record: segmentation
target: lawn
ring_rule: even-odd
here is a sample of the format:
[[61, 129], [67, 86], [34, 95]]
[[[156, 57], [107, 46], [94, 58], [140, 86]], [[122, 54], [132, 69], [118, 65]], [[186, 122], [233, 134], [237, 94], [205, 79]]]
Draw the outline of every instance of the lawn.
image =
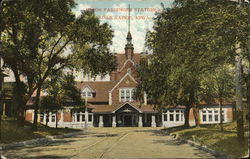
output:
[[81, 130], [74, 129], [64, 128], [58, 128], [58, 129], [47, 127], [43, 125], [39, 125], [37, 131], [33, 131], [32, 128], [32, 124], [28, 122], [25, 122], [23, 127], [18, 121], [14, 120], [4, 120], [0, 123], [2, 124], [1, 129], [1, 135], [0, 144], [5, 144], [9, 143], [22, 141], [29, 140], [37, 138], [41, 138], [50, 135], [61, 135], [67, 133], [76, 132]]
[[178, 134], [181, 138], [189, 140], [192, 140], [203, 145], [205, 145], [210, 148], [218, 152], [220, 152], [234, 158], [237, 158], [248, 155], [248, 148], [249, 128], [249, 123], [245, 123], [245, 143], [247, 143], [243, 146], [238, 142], [237, 137], [236, 126], [236, 122], [234, 122], [230, 123], [224, 124], [224, 132], [220, 131], [220, 128], [218, 124], [214, 125], [206, 125], [202, 126], [199, 128], [191, 128], [179, 130], [181, 129], [172, 129], [172, 133], [174, 133]]

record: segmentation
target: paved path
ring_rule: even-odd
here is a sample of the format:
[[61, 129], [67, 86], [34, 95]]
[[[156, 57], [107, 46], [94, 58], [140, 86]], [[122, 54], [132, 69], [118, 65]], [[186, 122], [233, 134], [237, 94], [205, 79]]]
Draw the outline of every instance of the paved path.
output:
[[210, 158], [214, 157], [207, 153], [189, 145], [190, 144], [181, 143], [175, 140], [170, 136], [165, 135], [159, 128], [94, 128], [90, 128], [88, 134], [84, 135], [80, 135], [73, 138], [69, 138], [61, 139], [56, 143], [51, 144], [37, 147], [27, 147], [8, 151], [4, 152], [4, 156], [8, 158], [67, 158], [135, 158]]

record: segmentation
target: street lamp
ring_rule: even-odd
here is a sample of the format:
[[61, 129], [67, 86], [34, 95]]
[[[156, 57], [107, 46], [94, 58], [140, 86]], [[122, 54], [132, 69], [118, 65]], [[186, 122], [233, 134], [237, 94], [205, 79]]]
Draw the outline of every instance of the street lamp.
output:
[[88, 116], [87, 107], [87, 105], [88, 93], [86, 90], [85, 97], [85, 129], [87, 129]]

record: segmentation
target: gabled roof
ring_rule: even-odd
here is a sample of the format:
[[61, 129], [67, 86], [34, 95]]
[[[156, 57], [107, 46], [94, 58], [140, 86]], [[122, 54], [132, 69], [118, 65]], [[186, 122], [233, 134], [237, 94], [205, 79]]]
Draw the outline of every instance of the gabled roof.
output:
[[136, 109], [139, 113], [143, 113], [142, 112], [138, 107], [134, 106], [133, 105], [133, 104], [127, 102], [125, 103], [124, 103], [119, 106], [114, 110], [111, 112], [114, 113], [118, 110], [124, 106], [128, 104], [129, 105], [133, 108]]
[[88, 84], [85, 85], [80, 89], [83, 90], [86, 88], [88, 88], [91, 92], [95, 92], [95, 90], [91, 88]]
[[109, 91], [111, 92], [123, 81], [126, 77], [130, 77], [137, 85], [137, 81], [132, 77], [130, 73], [126, 73], [120, 80], [117, 84], [116, 82], [116, 85]]
[[[126, 61], [128, 60], [126, 56], [124, 55], [126, 54], [116, 54], [116, 58], [118, 66], [117, 65], [117, 70], [121, 70], [121, 69]], [[140, 53], [134, 53], [132, 60], [133, 62], [139, 64], [140, 63], [141, 55]]]
[[134, 67], [135, 63], [133, 60], [129, 59], [127, 59], [124, 63], [122, 67], [122, 69], [121, 67], [119, 71], [123, 70], [123, 69], [126, 65], [129, 61], [130, 62], [133, 64]]
[[128, 104], [135, 109], [139, 111], [139, 113], [144, 113], [142, 112], [149, 113], [157, 113], [158, 111], [154, 109], [154, 106], [150, 105], [142, 105], [139, 103], [131, 103], [128, 102], [124, 103], [117, 103], [110, 106], [111, 105], [93, 105], [93, 109], [92, 112], [97, 113], [114, 113], [121, 108], [127, 104]]

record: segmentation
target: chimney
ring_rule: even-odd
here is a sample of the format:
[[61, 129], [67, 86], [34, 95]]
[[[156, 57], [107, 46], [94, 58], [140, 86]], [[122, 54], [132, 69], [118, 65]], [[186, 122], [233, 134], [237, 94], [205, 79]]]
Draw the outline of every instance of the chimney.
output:
[[110, 90], [109, 95], [109, 105], [112, 105], [112, 95]]
[[144, 105], [147, 105], [147, 95], [145, 91], [144, 94]]

